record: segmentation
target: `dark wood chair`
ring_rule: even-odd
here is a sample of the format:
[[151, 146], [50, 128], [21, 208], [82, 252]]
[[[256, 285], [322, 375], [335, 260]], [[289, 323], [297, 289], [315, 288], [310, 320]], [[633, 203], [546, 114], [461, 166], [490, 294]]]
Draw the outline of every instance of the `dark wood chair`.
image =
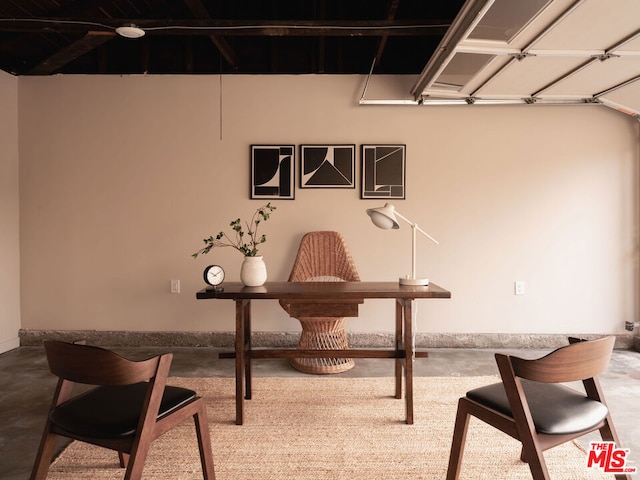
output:
[[[47, 340], [44, 344], [50, 371], [59, 378], [45, 426], [31, 476], [32, 480], [46, 479], [58, 435], [118, 451], [121, 467], [126, 468], [125, 480], [140, 479], [151, 442], [183, 421], [193, 418], [195, 422], [204, 480], [215, 480], [215, 475], [205, 401], [192, 390], [165, 385], [173, 356], [170, 352], [141, 361], [129, 360], [109, 350], [87, 345], [83, 342], [71, 343]], [[90, 385], [94, 387], [82, 393], [71, 395], [74, 383]]]
[[[522, 443], [521, 459], [528, 463], [534, 480], [549, 480], [549, 475], [543, 455], [543, 451], [599, 429], [603, 441], [612, 441], [619, 446], [619, 441], [597, 377], [608, 366], [615, 340], [613, 336], [590, 341], [569, 338], [570, 344], [560, 348], [541, 358], [530, 360], [503, 354], [495, 355], [502, 382], [472, 390], [459, 400], [447, 475], [447, 480], [458, 480], [470, 414], [514, 438]], [[582, 381], [586, 394], [560, 384], [574, 381]], [[615, 474], [617, 480], [630, 480], [630, 476], [623, 474]]]

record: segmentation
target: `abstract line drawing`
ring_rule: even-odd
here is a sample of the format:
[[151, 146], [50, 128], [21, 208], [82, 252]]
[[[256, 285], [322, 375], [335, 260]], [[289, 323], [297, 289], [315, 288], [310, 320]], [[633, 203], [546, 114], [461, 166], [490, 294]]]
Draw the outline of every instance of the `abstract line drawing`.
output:
[[348, 145], [300, 145], [301, 166], [300, 183], [300, 188], [355, 188], [355, 144]]
[[406, 145], [362, 145], [362, 176], [361, 199], [405, 199], [406, 157]]
[[294, 175], [295, 155], [295, 145], [251, 145], [250, 194], [250, 199], [295, 199]]

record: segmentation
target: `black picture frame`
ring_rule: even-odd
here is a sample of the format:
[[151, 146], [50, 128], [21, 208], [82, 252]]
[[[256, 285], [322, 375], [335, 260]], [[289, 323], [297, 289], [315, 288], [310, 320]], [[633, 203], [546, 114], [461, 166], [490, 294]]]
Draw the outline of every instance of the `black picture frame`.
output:
[[256, 199], [291, 200], [295, 199], [295, 145], [290, 144], [280, 145], [256, 145], [250, 146], [250, 199]]
[[302, 144], [300, 148], [300, 189], [326, 188], [354, 189], [356, 185], [356, 144]]
[[362, 144], [361, 149], [361, 199], [406, 199], [406, 144]]

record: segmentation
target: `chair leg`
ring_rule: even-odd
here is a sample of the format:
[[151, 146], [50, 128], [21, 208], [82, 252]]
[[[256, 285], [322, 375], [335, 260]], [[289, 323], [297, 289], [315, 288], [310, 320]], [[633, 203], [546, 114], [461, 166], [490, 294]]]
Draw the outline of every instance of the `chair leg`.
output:
[[199, 404], [198, 412], [193, 416], [195, 424], [196, 431], [204, 480], [215, 480], [215, 473], [211, 443], [209, 428], [206, 412], [206, 404], [201, 400], [199, 400], [200, 406]]
[[50, 466], [58, 435], [53, 434], [48, 431], [48, 424], [45, 428], [35, 460], [31, 475], [30, 480], [44, 480], [47, 476]]
[[147, 434], [140, 438], [136, 445], [135, 443], [132, 450], [129, 455], [123, 453], [123, 459], [126, 463], [126, 471], [124, 480], [140, 480], [152, 439], [150, 435]]
[[119, 459], [119, 463], [121, 468], [126, 468], [128, 464], [129, 460], [129, 454], [122, 452], [118, 452]]
[[[611, 418], [610, 413], [606, 418], [604, 426], [599, 429], [600, 434], [603, 441], [607, 441], [614, 442], [617, 447], [620, 448], [620, 442], [616, 431]], [[615, 477], [616, 480], [631, 480], [631, 476], [626, 474], [616, 474]]]
[[521, 434], [522, 449], [521, 456], [522, 461], [528, 463], [533, 479], [534, 480], [550, 480], [548, 471], [542, 450], [533, 437]]
[[470, 417], [468, 411], [465, 398], [459, 398], [458, 407], [455, 424], [449, 461], [446, 480], [458, 480], [464, 451], [469, 421]]

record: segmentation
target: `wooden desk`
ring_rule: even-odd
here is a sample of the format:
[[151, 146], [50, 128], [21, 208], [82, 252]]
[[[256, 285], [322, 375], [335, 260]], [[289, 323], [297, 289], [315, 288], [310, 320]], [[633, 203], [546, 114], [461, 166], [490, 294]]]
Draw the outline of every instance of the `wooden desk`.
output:
[[[413, 363], [415, 356], [427, 356], [414, 351], [413, 336], [412, 308], [415, 300], [423, 298], [450, 298], [452, 293], [432, 283], [428, 286], [403, 286], [395, 282], [268, 282], [260, 287], [245, 287], [239, 282], [223, 283], [224, 291], [218, 293], [212, 288], [203, 289], [196, 294], [197, 299], [224, 299], [236, 301], [236, 333], [234, 354], [221, 354], [221, 358], [236, 358], [236, 424], [242, 425], [244, 418], [244, 399], [251, 399], [251, 360], [262, 358], [333, 358], [342, 356], [353, 358], [395, 358], [395, 398], [402, 399], [402, 371], [404, 366], [406, 413], [406, 424], [413, 424]], [[357, 306], [367, 299], [395, 299], [395, 349], [308, 350], [292, 349], [251, 349], [251, 300], [281, 300], [296, 305], [306, 312], [321, 309], [330, 304], [344, 306], [344, 311], [352, 314], [344, 316], [357, 316]]]

